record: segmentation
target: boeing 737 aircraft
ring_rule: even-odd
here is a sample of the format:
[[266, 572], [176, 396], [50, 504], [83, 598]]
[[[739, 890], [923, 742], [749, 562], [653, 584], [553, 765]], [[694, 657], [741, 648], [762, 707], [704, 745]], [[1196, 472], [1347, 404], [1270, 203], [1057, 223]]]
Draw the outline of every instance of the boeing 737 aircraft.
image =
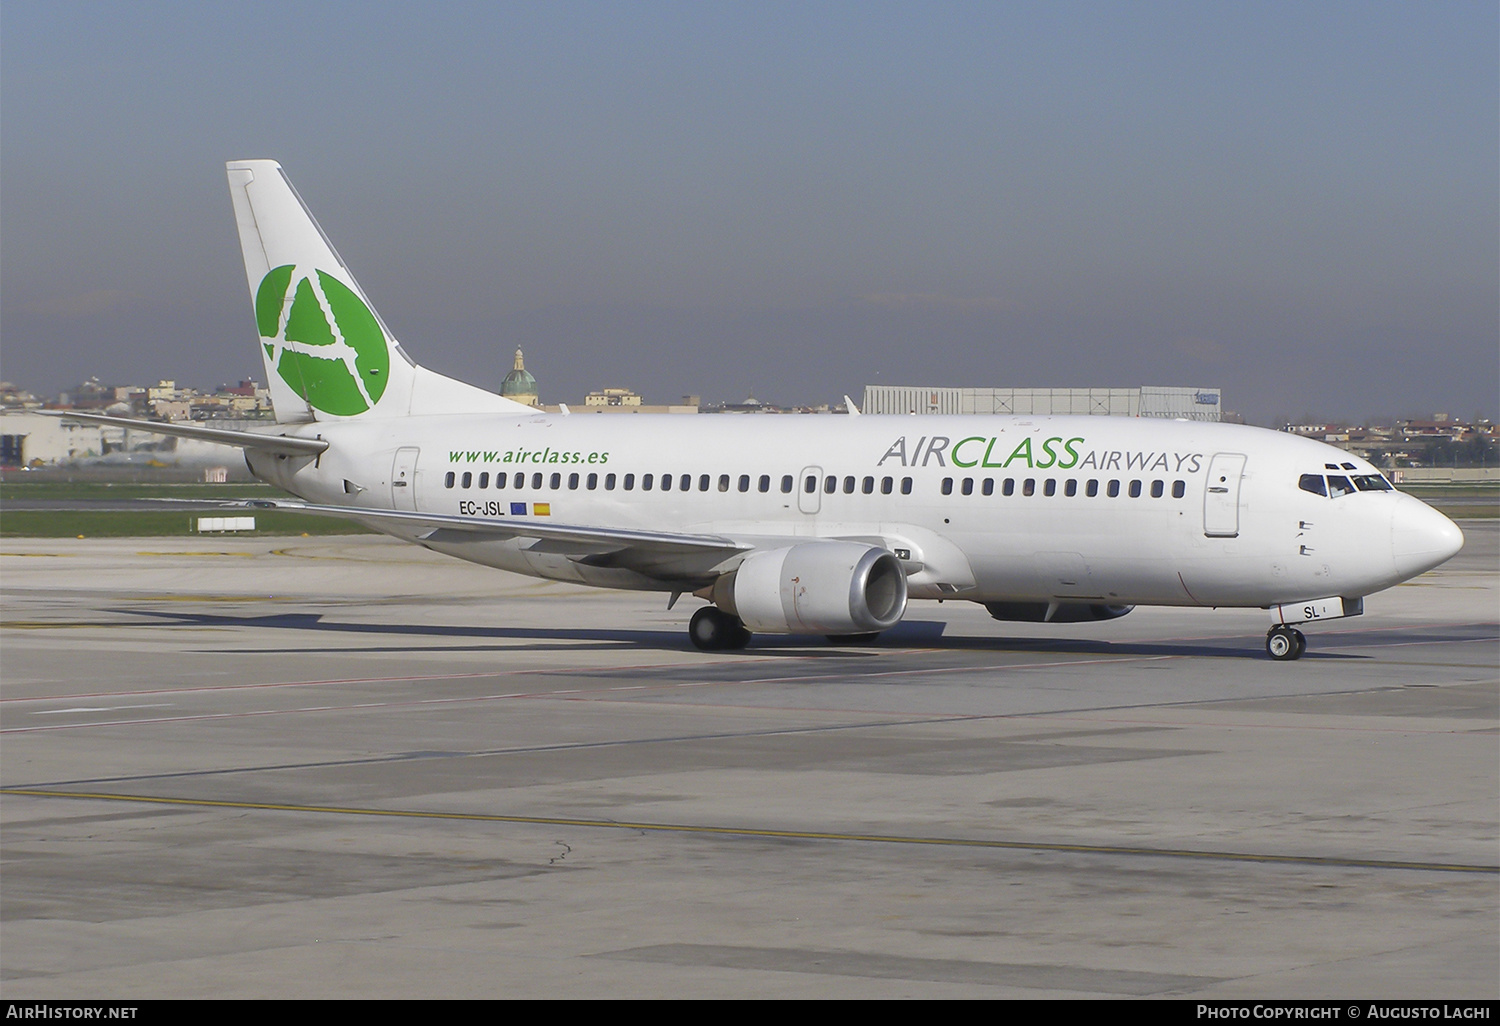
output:
[[239, 446], [253, 474], [305, 500], [254, 504], [345, 517], [444, 554], [528, 575], [595, 586], [657, 591], [707, 600], [691, 617], [688, 637], [701, 650], [742, 648], [754, 633], [827, 635], [834, 642], [863, 643], [902, 620], [910, 599], [969, 600], [1001, 620], [1053, 623], [1113, 619], [1139, 605], [1261, 607], [1271, 611], [1266, 647], [1273, 660], [1297, 659], [1306, 647], [1299, 623], [1361, 614], [1363, 596], [1413, 578], [1458, 553], [1464, 537], [1451, 520], [1392, 486], [1373, 465], [1322, 442], [1229, 424], [1094, 417], [997, 416], [601, 417], [543, 413], [420, 367], [396, 341], [276, 161], [250, 159], [226, 167], [278, 430], [271, 435], [132, 420], [133, 426]]

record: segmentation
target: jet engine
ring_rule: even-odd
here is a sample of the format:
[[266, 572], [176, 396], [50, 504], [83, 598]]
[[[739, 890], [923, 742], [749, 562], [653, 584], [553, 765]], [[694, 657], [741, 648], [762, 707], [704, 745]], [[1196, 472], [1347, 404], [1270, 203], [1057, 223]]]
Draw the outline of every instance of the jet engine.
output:
[[907, 598], [906, 576], [899, 560], [891, 551], [855, 542], [811, 541], [782, 548], [757, 551], [745, 558], [734, 572], [721, 578], [712, 588], [712, 600], [723, 610], [738, 616], [750, 631], [770, 633], [846, 635], [883, 631], [897, 624], [904, 614]]
[[1108, 620], [1124, 616], [1133, 609], [1134, 605], [1112, 605], [1096, 603], [1066, 602], [1005, 602], [986, 602], [985, 607], [993, 619], [1005, 621], [1072, 623]]

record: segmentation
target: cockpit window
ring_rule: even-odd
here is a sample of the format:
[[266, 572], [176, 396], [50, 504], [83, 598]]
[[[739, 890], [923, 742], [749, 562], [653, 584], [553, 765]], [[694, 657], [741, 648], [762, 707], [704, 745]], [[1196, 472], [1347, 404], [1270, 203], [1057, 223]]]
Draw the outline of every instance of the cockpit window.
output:
[[1393, 490], [1393, 486], [1381, 475], [1358, 475], [1353, 478], [1355, 486], [1361, 491], [1384, 491]]
[[1334, 498], [1351, 493], [1355, 490], [1348, 478], [1343, 476], [1329, 475], [1327, 479], [1329, 497]]
[[1326, 496], [1327, 492], [1322, 474], [1305, 474], [1300, 477], [1299, 487], [1305, 491], [1322, 496]]

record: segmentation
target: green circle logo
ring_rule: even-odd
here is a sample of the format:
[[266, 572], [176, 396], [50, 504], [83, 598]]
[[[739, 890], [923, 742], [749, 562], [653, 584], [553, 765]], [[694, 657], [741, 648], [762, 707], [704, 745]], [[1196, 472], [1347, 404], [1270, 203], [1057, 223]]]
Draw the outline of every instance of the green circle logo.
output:
[[289, 264], [269, 270], [258, 287], [255, 303], [257, 322], [269, 360], [282, 380], [318, 411], [338, 416], [353, 416], [371, 409], [384, 393], [390, 369], [390, 354], [386, 339], [372, 311], [354, 291], [333, 276], [320, 270], [297, 277], [297, 266]]

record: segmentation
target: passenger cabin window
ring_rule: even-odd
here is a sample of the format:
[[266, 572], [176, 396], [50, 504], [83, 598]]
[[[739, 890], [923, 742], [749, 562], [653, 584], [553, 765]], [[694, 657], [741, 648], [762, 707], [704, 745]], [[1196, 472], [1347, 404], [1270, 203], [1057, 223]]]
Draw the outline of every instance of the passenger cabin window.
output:
[[909, 477], [903, 477], [901, 484], [901, 494], [906, 495], [911, 494], [913, 485], [913, 479]]
[[993, 479], [987, 478], [983, 480], [982, 487], [982, 494], [986, 496], [992, 495], [994, 491], [994, 483]]
[[824, 486], [824, 492], [827, 494], [832, 494], [836, 491], [837, 483], [837, 478], [831, 474], [825, 477]]
[[767, 493], [770, 489], [771, 479], [769, 475], [761, 475], [758, 480], [757, 485], [758, 492]]
[[1172, 496], [1179, 499], [1185, 497], [1185, 481], [1179, 480], [1174, 482], [1172, 492]]
[[479, 475], [478, 484], [478, 489], [488, 489], [490, 474], [487, 472], [483, 472]]
[[462, 489], [468, 489], [471, 487], [473, 474], [469, 472], [466, 472], [462, 475], [461, 484]]
[[1097, 479], [1092, 479], [1087, 482], [1086, 491], [1087, 497], [1096, 497], [1098, 494], [1098, 483]]
[[1158, 480], [1152, 481], [1151, 492], [1151, 498], [1161, 498], [1164, 493], [1164, 482]]
[[1056, 480], [1048, 478], [1044, 483], [1044, 495], [1050, 497], [1055, 495], [1056, 491]]
[[1015, 483], [1014, 479], [1005, 479], [1002, 490], [1004, 496], [1010, 496], [1014, 494], [1015, 488]]
[[817, 491], [817, 478], [812, 475], [808, 475], [804, 482], [804, 493], [811, 494]]
[[450, 471], [445, 476], [445, 488], [453, 488], [455, 483], [455, 472]]
[[598, 483], [598, 473], [590, 473], [587, 478], [586, 483], [587, 490], [596, 490]]
[[1109, 497], [1118, 497], [1120, 490], [1120, 484], [1119, 480], [1111, 480], [1108, 484], [1107, 492]]
[[881, 481], [881, 494], [888, 495], [892, 493], [893, 489], [893, 478], [889, 476], [884, 476]]
[[962, 482], [962, 494], [967, 495], [971, 495], [973, 492], [974, 482], [972, 478], [965, 478]]
[[862, 479], [861, 490], [863, 494], [873, 494], [875, 485], [875, 480], [873, 476], [867, 476]]
[[941, 485], [941, 494], [946, 495], [951, 495], [953, 490], [953, 480], [950, 478], [943, 478]]
[[1139, 498], [1142, 491], [1142, 484], [1140, 480], [1131, 480], [1129, 487], [1129, 496], [1132, 498]]
[[1066, 496], [1071, 497], [1075, 496], [1077, 492], [1077, 485], [1078, 483], [1076, 479], [1070, 479], [1065, 482], [1064, 491]]

